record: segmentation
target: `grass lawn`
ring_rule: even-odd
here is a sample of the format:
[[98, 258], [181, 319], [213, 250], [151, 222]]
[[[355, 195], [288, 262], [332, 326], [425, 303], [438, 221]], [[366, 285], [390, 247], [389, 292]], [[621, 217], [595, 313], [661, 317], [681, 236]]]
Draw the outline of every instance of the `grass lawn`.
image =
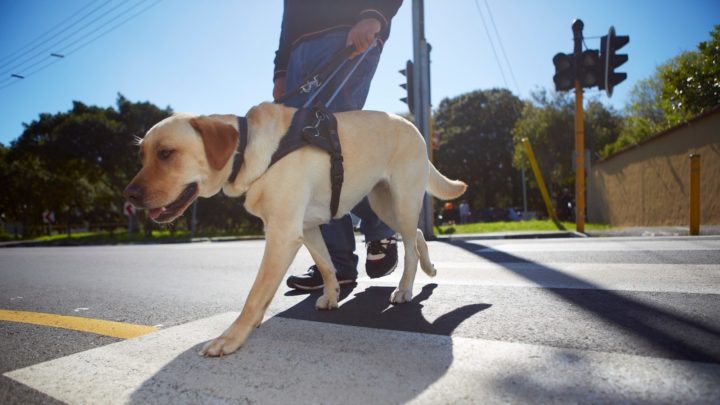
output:
[[[35, 238], [34, 241], [45, 246], [90, 245], [107, 245], [137, 243], [168, 243], [187, 242], [191, 241], [190, 231], [178, 230], [172, 233], [166, 230], [154, 230], [151, 237], [140, 233], [135, 233], [129, 237], [123, 229], [112, 233], [106, 232], [89, 232], [73, 233], [69, 236], [63, 233]], [[551, 220], [531, 220], [529, 221], [516, 221], [443, 225], [435, 228], [436, 233], [440, 235], [459, 234], [477, 234], [503, 232], [528, 231], [558, 231], [557, 227]], [[610, 225], [594, 224], [586, 224], [586, 231], [611, 229]], [[563, 222], [562, 225], [569, 231], [575, 231], [575, 223]], [[198, 235], [203, 237], [222, 236], [236, 236], [241, 237], [246, 235]]]
[[[447, 225], [436, 227], [436, 232], [439, 228], [439, 234], [451, 234], [455, 233], [462, 234], [476, 234], [500, 232], [531, 231], [555, 231], [559, 230], [553, 221], [549, 220], [530, 220], [528, 221], [509, 221]], [[597, 224], [587, 224], [586, 222], [585, 227], [586, 231], [611, 229], [611, 225]], [[567, 231], [575, 231], [575, 223], [567, 222], [561, 222]]]
[[127, 243], [162, 242], [160, 243], [190, 241], [190, 231], [180, 230], [173, 233], [163, 230], [152, 230], [152, 236], [146, 236], [141, 233], [135, 233], [130, 236], [122, 229], [112, 233], [108, 232], [76, 232], [69, 235], [62, 233], [38, 237], [32, 241], [40, 242], [44, 245], [84, 245], [107, 244], [123, 244]]

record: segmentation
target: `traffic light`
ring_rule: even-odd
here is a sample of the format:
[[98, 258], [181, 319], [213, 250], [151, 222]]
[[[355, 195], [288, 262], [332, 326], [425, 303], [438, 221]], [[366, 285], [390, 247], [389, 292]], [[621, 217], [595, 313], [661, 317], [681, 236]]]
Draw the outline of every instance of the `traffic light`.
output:
[[553, 77], [556, 91], [562, 91], [574, 88], [575, 84], [575, 69], [573, 56], [569, 54], [559, 53], [553, 57], [553, 63], [555, 67], [555, 74]]
[[589, 88], [599, 86], [602, 81], [603, 71], [601, 67], [599, 54], [599, 50], [586, 50], [581, 53], [578, 69], [578, 79], [582, 88]]
[[406, 89], [407, 93], [406, 97], [399, 99], [407, 104], [411, 114], [414, 114], [414, 98], [413, 75], [413, 62], [409, 60], [406, 63], [406, 68], [399, 71], [403, 76], [406, 76], [406, 83], [400, 84], [401, 88]]
[[629, 41], [629, 36], [616, 36], [614, 27], [611, 26], [609, 30], [608, 35], [601, 37], [600, 60], [604, 75], [598, 88], [606, 90], [608, 97], [612, 96], [613, 87], [625, 80], [627, 78], [627, 74], [623, 72], [615, 72], [615, 69], [628, 61], [628, 54], [617, 54], [618, 50], [626, 45]]

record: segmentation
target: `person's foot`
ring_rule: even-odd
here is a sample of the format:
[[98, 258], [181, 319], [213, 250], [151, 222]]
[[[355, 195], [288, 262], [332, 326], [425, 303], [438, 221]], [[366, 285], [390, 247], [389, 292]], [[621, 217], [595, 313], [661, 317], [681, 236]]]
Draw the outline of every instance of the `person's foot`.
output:
[[[287, 282], [287, 286], [291, 288], [310, 291], [320, 289], [324, 286], [324, 283], [321, 274], [316, 265], [314, 265], [309, 268], [307, 272], [301, 275], [288, 277]], [[355, 278], [345, 277], [341, 275], [337, 275], [337, 280], [340, 285], [355, 282]]]
[[385, 239], [366, 243], [367, 252], [366, 265], [366, 272], [370, 278], [377, 278], [385, 276], [393, 272], [398, 263], [397, 239], [392, 236]]

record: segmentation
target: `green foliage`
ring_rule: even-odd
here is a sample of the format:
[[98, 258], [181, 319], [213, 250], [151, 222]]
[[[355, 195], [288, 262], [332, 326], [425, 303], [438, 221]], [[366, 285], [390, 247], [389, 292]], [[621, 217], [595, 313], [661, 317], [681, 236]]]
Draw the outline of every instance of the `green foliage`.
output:
[[494, 89], [468, 93], [451, 99], [443, 99], [435, 115], [435, 126], [440, 139], [440, 148], [435, 154], [436, 166], [449, 177], [461, 179], [469, 184], [467, 195], [463, 196], [470, 203], [471, 207], [503, 207], [515, 204], [520, 200], [519, 173], [512, 168], [512, 153], [513, 147], [511, 130], [520, 115], [523, 103], [506, 89]]
[[[41, 229], [41, 213], [47, 209], [55, 211], [58, 224], [79, 226], [85, 223], [121, 223], [125, 220], [119, 211], [122, 203], [121, 191], [137, 167], [136, 149], [133, 145], [133, 136], [143, 134], [130, 132], [129, 128], [147, 127], [172, 113], [170, 109], [162, 110], [147, 103], [129, 103], [123, 96], [118, 95], [118, 109], [89, 106], [75, 101], [70, 111], [54, 114], [42, 114], [30, 124], [24, 124], [25, 129], [19, 138], [15, 140], [2, 156], [3, 172], [9, 174], [2, 179], [9, 196], [0, 200], [0, 211], [5, 221], [23, 223], [27, 232], [32, 233]], [[135, 117], [123, 116], [122, 111], [128, 107], [145, 111]]]
[[647, 79], [638, 81], [631, 90], [630, 97], [625, 109], [627, 116], [624, 128], [616, 142], [608, 145], [601, 153], [604, 158], [632, 145], [636, 145], [662, 131], [686, 121], [697, 115], [707, 111], [720, 105], [720, 25], [717, 25], [711, 33], [711, 40], [698, 44], [698, 51], [682, 53], [658, 67], [653, 75]]
[[[162, 109], [148, 102], [131, 102], [122, 95], [118, 95], [116, 108], [103, 108], [74, 102], [71, 111], [54, 114], [41, 114], [36, 120], [26, 125], [22, 135], [8, 148], [0, 145], [0, 165], [3, 175], [0, 179], [0, 185], [6, 192], [0, 194], [0, 219], [7, 223], [22, 223], [25, 236], [34, 236], [44, 231], [41, 219], [42, 212], [47, 209], [55, 211], [58, 225], [63, 228], [92, 226], [107, 228], [125, 224], [128, 219], [120, 212], [123, 202], [122, 191], [140, 167], [135, 138], [143, 136], [153, 125], [172, 114], [170, 106]], [[205, 232], [224, 233], [232, 232], [261, 233], [262, 223], [245, 212], [240, 200], [219, 196], [197, 202], [198, 235]], [[148, 236], [157, 227], [141, 211], [136, 215], [135, 224], [140, 223]], [[172, 231], [189, 223], [191, 212], [172, 225], [163, 227]]]
[[[574, 98], [568, 93], [561, 93], [541, 91], [534, 93], [532, 102], [526, 104], [522, 114], [512, 131], [514, 146], [513, 166], [519, 169], [530, 167], [521, 141], [524, 137], [529, 139], [545, 181], [551, 189], [571, 188], [575, 177], [573, 166], [573, 161], [575, 146], [575, 128], [574, 123], [575, 111]], [[591, 98], [584, 107], [585, 145], [591, 152], [591, 161], [597, 160], [597, 152], [603, 149], [606, 145], [615, 141], [623, 127], [623, 118], [618, 112]], [[535, 209], [544, 210], [539, 197], [533, 199]], [[537, 185], [533, 177], [532, 184]]]
[[716, 25], [710, 35], [710, 40], [702, 42], [698, 45], [698, 50], [680, 55], [669, 69], [663, 69], [661, 73], [663, 82], [663, 98], [668, 100], [672, 111], [687, 119], [720, 105], [720, 25]]

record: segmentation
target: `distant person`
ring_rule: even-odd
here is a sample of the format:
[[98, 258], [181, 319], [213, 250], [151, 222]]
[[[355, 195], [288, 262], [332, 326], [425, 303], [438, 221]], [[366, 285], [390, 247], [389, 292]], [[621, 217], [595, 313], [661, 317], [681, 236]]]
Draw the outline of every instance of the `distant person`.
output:
[[468, 203], [466, 200], [462, 200], [461, 204], [459, 206], [460, 223], [463, 224], [468, 223], [471, 215], [470, 208]]
[[562, 193], [558, 196], [556, 204], [557, 204], [557, 215], [559, 220], [572, 220], [574, 217], [574, 199], [568, 188], [563, 188]]

